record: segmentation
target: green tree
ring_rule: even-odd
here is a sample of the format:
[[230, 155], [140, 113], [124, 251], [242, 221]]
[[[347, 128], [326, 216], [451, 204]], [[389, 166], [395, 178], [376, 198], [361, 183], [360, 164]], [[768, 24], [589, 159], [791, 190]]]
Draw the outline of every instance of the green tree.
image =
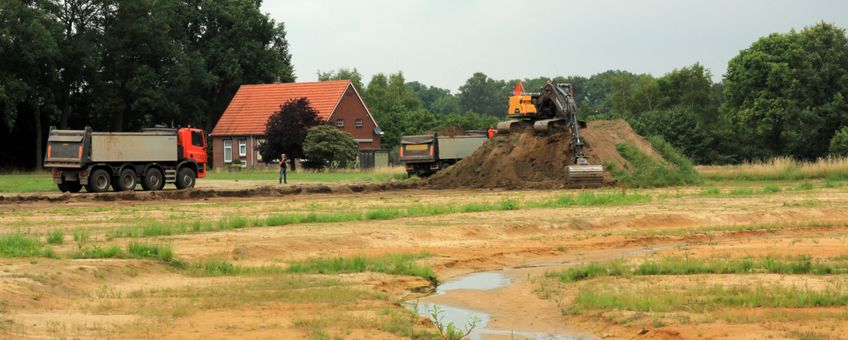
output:
[[304, 154], [311, 164], [320, 164], [321, 167], [340, 168], [346, 168], [352, 165], [357, 158], [358, 146], [350, 133], [336, 128], [329, 125], [321, 125], [310, 128], [303, 144], [303, 148]]
[[470, 111], [493, 116], [500, 117], [504, 116], [508, 108], [508, 99], [510, 92], [511, 85], [507, 85], [505, 81], [497, 81], [478, 71], [460, 87], [458, 97], [460, 105], [463, 111]]
[[716, 118], [718, 110], [718, 104], [715, 100], [713, 93], [713, 85], [710, 72], [701, 65], [697, 63], [692, 66], [674, 70], [658, 79], [658, 89], [660, 93], [659, 104], [658, 108], [667, 109], [681, 107], [698, 114], [698, 119], [703, 122], [713, 122]]
[[294, 159], [305, 157], [303, 146], [308, 133], [309, 129], [322, 123], [317, 112], [310, 104], [308, 99], [304, 97], [290, 100], [281, 106], [281, 110], [273, 114], [268, 119], [265, 132], [266, 140], [260, 145], [259, 150], [263, 160], [270, 162], [278, 158], [284, 153], [291, 162], [292, 170], [295, 170]]
[[747, 138], [739, 142], [754, 145], [765, 152], [746, 156], [758, 158], [787, 155], [808, 159], [812, 159], [826, 155], [830, 141], [837, 128], [848, 124], [848, 105], [844, 97], [848, 90], [848, 40], [844, 29], [825, 23], [820, 23], [799, 32], [793, 31], [783, 34], [776, 33], [760, 39], [731, 60], [724, 81], [724, 111], [737, 127], [739, 135]]
[[829, 149], [830, 156], [835, 156], [844, 157], [848, 156], [848, 126], [846, 126], [837, 131], [834, 135], [830, 142]]
[[355, 68], [351, 69], [344, 68], [340, 68], [339, 70], [326, 72], [317, 71], [318, 79], [319, 81], [342, 80], [350, 80], [358, 92], [362, 94], [364, 89], [362, 80], [362, 76], [359, 71]]
[[19, 128], [25, 125], [29, 130], [28, 138], [33, 138], [35, 143], [29, 144], [32, 148], [27, 151], [24, 159], [33, 160], [36, 168], [40, 168], [42, 160], [45, 123], [56, 109], [52, 91], [58, 82], [57, 64], [60, 57], [60, 52], [57, 39], [61, 31], [58, 21], [54, 20], [55, 8], [50, 2], [41, 1], [4, 0], [0, 4], [0, 85], [0, 105], [3, 109], [2, 120], [8, 129]]

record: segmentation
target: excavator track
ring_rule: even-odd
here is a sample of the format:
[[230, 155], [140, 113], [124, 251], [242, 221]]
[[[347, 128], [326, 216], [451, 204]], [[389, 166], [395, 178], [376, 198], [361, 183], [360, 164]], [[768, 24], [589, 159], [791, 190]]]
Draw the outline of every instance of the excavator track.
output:
[[536, 133], [547, 133], [554, 129], [566, 129], [566, 120], [561, 118], [554, 118], [550, 119], [545, 119], [534, 121], [533, 128]]
[[521, 130], [530, 123], [526, 120], [508, 120], [497, 123], [497, 134], [508, 134], [517, 132]]

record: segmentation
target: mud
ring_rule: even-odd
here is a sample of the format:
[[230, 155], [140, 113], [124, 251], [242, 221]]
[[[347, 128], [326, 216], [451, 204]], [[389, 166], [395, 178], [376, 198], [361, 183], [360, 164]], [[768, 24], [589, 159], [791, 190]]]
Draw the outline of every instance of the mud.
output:
[[392, 191], [419, 188], [420, 184], [413, 182], [400, 182], [393, 181], [384, 183], [359, 184], [319, 185], [297, 185], [280, 187], [276, 186], [266, 186], [236, 190], [202, 189], [121, 192], [94, 193], [34, 194], [7, 196], [0, 195], [0, 204], [36, 203], [41, 202], [90, 202], [133, 201], [182, 200], [195, 200], [222, 197], [275, 197], [304, 194], [328, 194], [335, 193], [342, 194]]
[[[568, 131], [559, 131], [544, 135], [535, 134], [529, 127], [520, 132], [507, 135], [498, 135], [488, 141], [469, 157], [426, 180], [425, 185], [436, 188], [494, 188], [517, 189], [548, 189], [565, 187], [565, 167], [574, 163], [570, 151], [571, 137]], [[634, 132], [627, 122], [621, 120], [589, 122], [587, 128], [580, 130], [586, 144], [584, 152], [591, 164], [606, 165], [612, 163], [618, 167], [627, 166], [628, 162], [617, 152], [616, 144], [625, 143], [632, 145], [650, 157], [662, 161], [662, 157], [656, 152], [648, 141]], [[608, 184], [614, 184], [611, 175], [606, 171], [604, 180]]]

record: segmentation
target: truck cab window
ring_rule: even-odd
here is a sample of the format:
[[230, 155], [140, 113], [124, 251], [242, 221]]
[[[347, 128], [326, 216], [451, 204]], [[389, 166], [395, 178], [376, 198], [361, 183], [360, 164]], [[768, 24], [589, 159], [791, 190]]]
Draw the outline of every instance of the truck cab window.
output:
[[191, 134], [191, 141], [193, 146], [203, 147], [204, 146], [202, 132], [200, 131], [192, 131]]

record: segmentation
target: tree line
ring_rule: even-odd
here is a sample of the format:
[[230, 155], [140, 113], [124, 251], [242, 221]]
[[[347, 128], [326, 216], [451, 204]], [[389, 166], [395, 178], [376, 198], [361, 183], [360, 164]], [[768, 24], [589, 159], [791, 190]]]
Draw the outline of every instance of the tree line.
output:
[[[26, 169], [39, 166], [49, 126], [78, 129], [89, 125], [100, 131], [133, 131], [156, 124], [200, 126], [210, 131], [241, 84], [295, 81], [284, 25], [261, 13], [258, 0], [0, 0], [0, 143], [12, 146], [0, 149], [0, 168]], [[573, 83], [579, 114], [584, 119], [626, 119], [640, 135], [660, 135], [700, 164], [721, 164], [783, 156], [812, 159], [840, 153], [848, 143], [848, 41], [845, 29], [826, 23], [819, 23], [801, 30], [773, 34], [760, 38], [729, 61], [727, 72], [719, 82], [713, 82], [710, 71], [698, 63], [657, 76], [613, 70], [589, 76], [547, 76], [519, 79], [494, 79], [483, 73], [474, 73], [456, 92], [407, 80], [402, 72], [374, 74], [367, 83], [355, 68], [318, 73], [319, 80], [351, 79], [384, 132], [384, 147], [397, 146], [401, 135], [437, 131], [454, 125], [466, 129], [486, 129], [504, 118], [513, 87], [520, 79], [529, 91], [536, 91], [548, 80]]]
[[388, 146], [396, 145], [400, 134], [414, 134], [454, 124], [467, 129], [489, 128], [505, 116], [513, 86], [521, 80], [528, 91], [537, 91], [549, 80], [572, 83], [579, 114], [583, 119], [626, 119], [640, 135], [661, 136], [699, 164], [724, 164], [786, 156], [806, 160], [845, 155], [848, 143], [848, 42], [845, 29], [826, 23], [819, 23], [802, 30], [771, 34], [756, 41], [729, 61], [727, 72], [719, 82], [713, 82], [712, 72], [699, 63], [673, 70], [659, 77], [620, 70], [612, 70], [590, 76], [564, 76], [501, 80], [493, 79], [482, 73], [475, 73], [453, 94], [449, 90], [406, 81], [402, 73], [374, 75], [366, 86], [356, 68], [320, 73], [319, 79], [352, 79], [386, 134], [383, 142]]
[[49, 125], [77, 129], [90, 126], [99, 131], [133, 131], [156, 124], [199, 126], [209, 130], [216, 122], [241, 84], [295, 81], [285, 28], [260, 11], [260, 0], [0, 0], [0, 140], [5, 146], [17, 145], [0, 149], [0, 168], [33, 168], [40, 164]]

